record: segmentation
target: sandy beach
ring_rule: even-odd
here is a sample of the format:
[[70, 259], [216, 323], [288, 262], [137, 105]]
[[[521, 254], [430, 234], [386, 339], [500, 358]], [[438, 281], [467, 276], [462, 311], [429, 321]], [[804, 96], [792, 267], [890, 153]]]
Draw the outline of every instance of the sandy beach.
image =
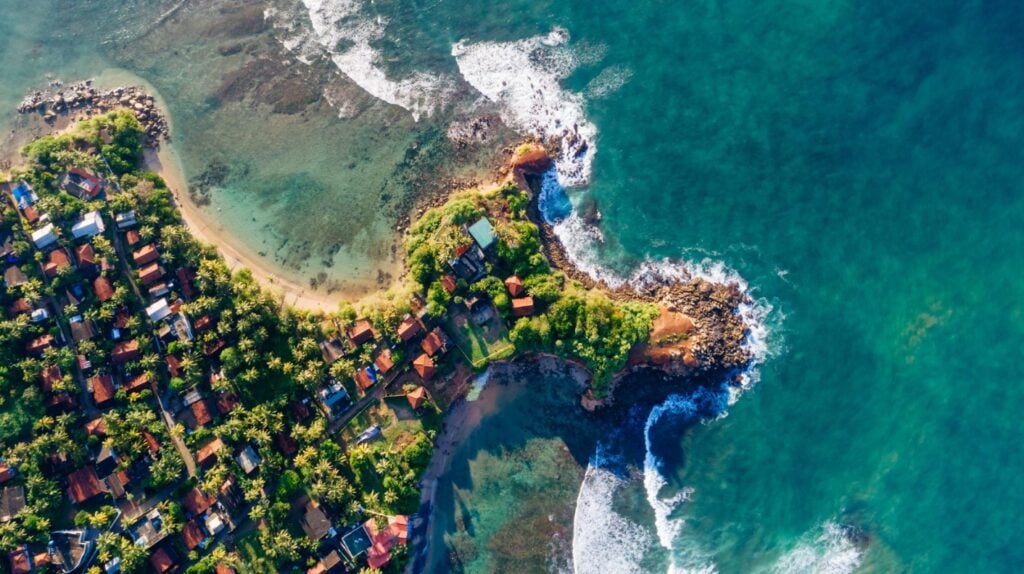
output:
[[313, 311], [334, 311], [342, 301], [356, 301], [362, 296], [338, 291], [329, 293], [319, 292], [281, 275], [279, 271], [253, 254], [247, 253], [245, 248], [234, 241], [228, 232], [221, 227], [188, 198], [187, 185], [179, 160], [170, 146], [164, 143], [158, 150], [147, 149], [144, 158], [147, 168], [160, 174], [172, 192], [174, 202], [190, 232], [199, 240], [215, 247], [232, 271], [247, 268], [261, 286], [274, 293], [286, 304], [299, 309]]

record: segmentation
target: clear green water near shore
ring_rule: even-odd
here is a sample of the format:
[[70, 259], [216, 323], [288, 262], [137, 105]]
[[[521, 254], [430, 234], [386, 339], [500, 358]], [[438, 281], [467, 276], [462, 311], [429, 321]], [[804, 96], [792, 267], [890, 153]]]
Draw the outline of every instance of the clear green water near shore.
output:
[[[1024, 336], [1024, 123], [1024, 57], [1019, 3], [935, 1], [928, 6], [887, 2], [533, 2], [374, 2], [343, 21], [345, 38], [313, 33], [308, 6], [320, 15], [349, 6], [342, 2], [273, 3], [297, 28], [285, 31], [236, 11], [219, 11], [214, 3], [189, 3], [159, 26], [149, 26], [177, 2], [31, 3], [0, 0], [10, 17], [0, 23], [6, 80], [0, 87], [4, 134], [17, 122], [10, 108], [47, 73], [74, 80], [116, 66], [147, 79], [166, 97], [189, 177], [204, 173], [214, 158], [230, 168], [211, 200], [252, 250], [304, 261], [306, 274], [334, 253], [331, 274], [373, 284], [380, 259], [388, 263], [393, 216], [430, 168], [453, 174], [454, 157], [484, 166], [485, 149], [500, 137], [453, 157], [444, 136], [450, 120], [471, 117], [472, 101], [530, 81], [535, 89], [480, 107], [528, 131], [575, 123], [590, 140], [590, 188], [569, 193], [574, 204], [597, 202], [604, 244], [594, 243], [592, 227], [561, 225], [572, 250], [595, 269], [624, 269], [666, 257], [724, 262], [775, 308], [767, 317], [771, 358], [759, 367], [760, 381], [719, 418], [714, 400], [695, 414], [679, 399], [652, 416], [652, 404], [617, 426], [553, 413], [574, 407], [540, 374], [529, 379], [546, 416], [523, 424], [531, 405], [511, 394], [454, 455], [451, 498], [438, 500], [439, 536], [466, 559], [447, 568], [475, 572], [565, 569], [568, 555], [582, 574], [600, 559], [614, 571], [825, 572], [1012, 572], [1024, 561], [1019, 522], [1024, 500], [1019, 360]], [[339, 68], [359, 72], [355, 49], [366, 44], [394, 78], [414, 78], [405, 86], [335, 77]], [[593, 450], [624, 448], [632, 468], [562, 453], [574, 426], [585, 429]], [[510, 534], [543, 522], [540, 507], [552, 511], [546, 527], [577, 544], [543, 551]], [[232, 68], [266, 59], [250, 76], [280, 78], [262, 90], [228, 79]], [[606, 499], [589, 520], [566, 526], [566, 514], [588, 499]], [[302, 48], [326, 44], [342, 57], [302, 65]], [[414, 121], [409, 109], [430, 103], [409, 93], [445, 95], [433, 114]], [[335, 104], [302, 105], [327, 90]], [[644, 472], [647, 451], [657, 454], [656, 472]], [[548, 36], [555, 26], [568, 31], [569, 43]], [[451, 94], [437, 78], [453, 78]]]

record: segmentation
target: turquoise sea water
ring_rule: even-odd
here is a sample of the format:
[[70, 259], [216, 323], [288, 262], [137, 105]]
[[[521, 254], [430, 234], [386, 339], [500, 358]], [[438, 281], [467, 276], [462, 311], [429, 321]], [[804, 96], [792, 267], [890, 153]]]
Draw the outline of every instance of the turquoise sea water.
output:
[[[565, 568], [575, 554], [577, 572], [594, 572], [582, 552], [618, 549], [602, 571], [658, 571], [701, 565], [721, 572], [792, 571], [1014, 572], [1024, 563], [1019, 515], [1024, 509], [1024, 432], [1019, 422], [1024, 400], [1018, 369], [1024, 335], [1024, 28], [1020, 3], [940, 0], [925, 4], [878, 1], [603, 2], [311, 2], [330, 25], [316, 32], [307, 5], [275, 0], [276, 25], [196, 25], [199, 17], [237, 22], [239, 12], [211, 2], [190, 3], [143, 35], [174, 2], [22, 2], [0, 0], [9, 18], [0, 21], [6, 82], [0, 83], [3, 126], [12, 124], [11, 104], [48, 72], [69, 79], [117, 66], [144, 77], [168, 100], [187, 171], [202, 173], [214, 149], [235, 169], [213, 198], [257, 250], [308, 242], [314, 271], [324, 244], [344, 246], [333, 276], [371, 277], [396, 210], [378, 208], [416, 190], [402, 165], [431, 169], [447, 160], [415, 160], [423, 146], [445, 156], [448, 125], [486, 112], [533, 133], [576, 122], [591, 142], [589, 186], [569, 197], [594, 199], [602, 214], [603, 245], [581, 239], [581, 228], [565, 228], [575, 253], [588, 263], [625, 271], [645, 260], [668, 257], [722, 262], [745, 279], [755, 295], [771, 305], [768, 359], [759, 366], [760, 381], [720, 417], [700, 424], [679, 408], [660, 418], [649, 432], [666, 500], [680, 492], [661, 524], [645, 483], [643, 429], [653, 404], [621, 424], [579, 419], [600, 429], [583, 444], [566, 438], [564, 421], [522, 423], [523, 406], [493, 413], [456, 455], [449, 498], [439, 497], [440, 540], [459, 552], [454, 568], [474, 572]], [[553, 531], [568, 536], [564, 520], [592, 498], [611, 522], [586, 521], [609, 539], [588, 545], [594, 532], [574, 527], [575, 550], [551, 545], [547, 561], [507, 534], [536, 526], [549, 506]], [[287, 60], [293, 79], [272, 90], [221, 91], [231, 71], [260, 58]], [[633, 466], [602, 483], [584, 451], [625, 446]], [[356, 207], [377, 219], [378, 233], [355, 238], [339, 223]], [[386, 79], [407, 79], [405, 86], [382, 82], [354, 56], [366, 44]], [[548, 389], [558, 382], [533, 373], [527, 389], [571, 409]], [[95, 31], [69, 33], [65, 26], [107, 16]], [[329, 213], [318, 227], [302, 226], [300, 214]], [[318, 192], [288, 195], [300, 178]], [[546, 37], [556, 26], [568, 32], [569, 41]], [[559, 452], [570, 441], [574, 471]], [[261, 207], [247, 226], [254, 194]], [[42, 16], [56, 8], [62, 27]]]

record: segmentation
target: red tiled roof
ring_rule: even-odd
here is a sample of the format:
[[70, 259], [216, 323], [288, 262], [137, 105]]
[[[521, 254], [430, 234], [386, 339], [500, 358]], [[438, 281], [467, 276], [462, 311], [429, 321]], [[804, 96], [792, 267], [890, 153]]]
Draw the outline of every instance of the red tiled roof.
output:
[[201, 544], [206, 537], [196, 518], [186, 524], [182, 531], [182, 537], [187, 548], [191, 551]]
[[44, 392], [48, 393], [52, 392], [54, 384], [60, 382], [62, 377], [61, 371], [58, 365], [54, 364], [48, 366], [42, 371], [41, 376], [42, 387]]
[[180, 358], [175, 355], [167, 355], [165, 359], [172, 377], [179, 377], [181, 372], [182, 363]]
[[28, 223], [33, 223], [39, 219], [39, 215], [36, 209], [32, 206], [26, 206], [23, 211], [23, 215]]
[[521, 279], [514, 275], [507, 278], [504, 283], [509, 293], [513, 297], [520, 297], [524, 292], [524, 286]]
[[158, 263], [152, 263], [142, 268], [139, 272], [141, 282], [147, 286], [159, 280], [163, 276], [164, 271]]
[[373, 386], [374, 382], [367, 372], [365, 368], [358, 368], [353, 377], [357, 385], [361, 390], [365, 390]]
[[232, 393], [228, 392], [222, 392], [217, 397], [216, 403], [218, 411], [225, 416], [232, 411], [238, 405], [238, 397]]
[[236, 570], [234, 568], [227, 566], [223, 564], [217, 564], [215, 567], [215, 574], [236, 574]]
[[201, 333], [207, 330], [213, 326], [213, 320], [209, 316], [205, 315], [196, 320], [193, 325], [194, 331], [196, 333]]
[[0, 461], [0, 485], [10, 480], [16, 476], [15, 470], [6, 462]]
[[47, 263], [44, 265], [44, 270], [47, 276], [51, 278], [55, 277], [61, 269], [69, 268], [71, 265], [70, 257], [65, 249], [62, 248], [49, 252]]
[[77, 258], [79, 268], [83, 268], [90, 267], [95, 265], [95, 253], [91, 243], [86, 243], [76, 247], [76, 260]]
[[110, 358], [116, 363], [124, 363], [138, 359], [140, 355], [139, 350], [139, 345], [137, 339], [131, 339], [133, 340], [118, 342], [114, 347]]
[[164, 574], [173, 568], [175, 564], [174, 560], [166, 550], [165, 548], [160, 548], [149, 557], [149, 561], [154, 571], [158, 574]]
[[108, 374], [94, 376], [87, 381], [92, 389], [92, 393], [95, 404], [101, 407], [113, 400], [115, 393], [112, 377]]
[[349, 329], [348, 334], [349, 337], [355, 345], [361, 344], [373, 339], [374, 335], [373, 336], [372, 326], [368, 320], [363, 319], [358, 321]]
[[409, 316], [401, 322], [397, 329], [397, 333], [402, 342], [408, 342], [420, 332], [421, 326], [414, 316]]
[[13, 302], [11, 306], [8, 309], [8, 313], [13, 316], [28, 313], [32, 310], [32, 305], [24, 298], [19, 298]]
[[216, 453], [225, 446], [220, 438], [216, 438], [199, 449], [197, 456], [197, 461], [200, 465], [205, 466], [209, 463], [211, 464], [216, 462]]
[[33, 570], [28, 550], [24, 546], [8, 554], [10, 570], [11, 574], [30, 574]]
[[211, 356], [217, 353], [224, 348], [226, 344], [223, 339], [218, 339], [218, 340], [209, 342], [204, 345], [203, 351], [205, 356]]
[[298, 446], [296, 441], [286, 432], [279, 432], [276, 437], [276, 444], [285, 456], [293, 456], [298, 450]]
[[156, 454], [159, 450], [161, 445], [158, 439], [154, 435], [147, 431], [143, 430], [142, 434], [147, 444], [147, 446], [151, 454]]
[[532, 315], [534, 311], [534, 303], [532, 297], [528, 296], [526, 297], [518, 298], [512, 300], [512, 307], [513, 315], [517, 317], [522, 317]]
[[89, 500], [97, 496], [103, 492], [102, 486], [93, 467], [89, 466], [75, 471], [68, 476], [68, 494], [75, 503], [79, 504]]
[[110, 281], [106, 277], [100, 276], [93, 281], [93, 285], [96, 296], [101, 302], [105, 302], [111, 299], [114, 295], [114, 289]]
[[176, 270], [176, 274], [182, 294], [189, 299], [193, 298], [195, 294], [193, 283], [193, 279], [195, 278], [195, 273], [191, 269], [185, 268], [180, 268]]
[[377, 357], [375, 361], [375, 365], [377, 369], [381, 374], [385, 374], [395, 366], [392, 357], [391, 349], [384, 349]]
[[140, 242], [141, 238], [137, 230], [129, 230], [126, 234], [126, 238], [129, 246], [133, 246]]
[[193, 516], [198, 516], [210, 508], [216, 502], [213, 498], [206, 495], [197, 488], [193, 488], [182, 498], [182, 503], [186, 510]]
[[151, 263], [159, 258], [159, 252], [154, 244], [150, 243], [132, 253], [132, 257], [135, 265], [140, 266]]
[[101, 437], [105, 436], [107, 433], [106, 425], [103, 419], [98, 417], [86, 423], [84, 427], [87, 435]]
[[418, 410], [424, 403], [428, 397], [427, 391], [424, 387], [420, 386], [405, 395], [409, 403], [414, 410]]
[[421, 347], [427, 355], [432, 356], [444, 347], [444, 341], [440, 334], [439, 328], [434, 328], [421, 342]]
[[128, 393], [132, 393], [137, 392], [149, 387], [150, 377], [148, 373], [142, 373], [131, 378], [124, 387]]
[[197, 401], [190, 406], [198, 426], [203, 427], [213, 421], [206, 398], [201, 400]]
[[413, 367], [421, 378], [421, 379], [426, 380], [430, 379], [436, 372], [434, 361], [426, 354], [422, 354], [416, 358], [413, 363]]
[[40, 353], [51, 346], [52, 346], [55, 338], [51, 335], [43, 335], [31, 341], [26, 347], [26, 351], [32, 353]]
[[398, 544], [403, 544], [407, 543], [408, 537], [408, 517], [404, 515], [397, 515], [390, 517], [389, 526], [390, 533]]
[[450, 294], [454, 293], [457, 288], [457, 284], [455, 278], [451, 275], [444, 275], [441, 279], [441, 284], [446, 291]]

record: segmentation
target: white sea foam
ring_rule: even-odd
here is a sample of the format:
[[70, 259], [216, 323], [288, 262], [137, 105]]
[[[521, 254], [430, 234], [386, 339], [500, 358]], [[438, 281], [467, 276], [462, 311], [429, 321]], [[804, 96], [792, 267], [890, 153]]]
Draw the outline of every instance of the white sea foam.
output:
[[558, 145], [559, 152], [553, 168], [559, 185], [565, 188], [586, 186], [590, 182], [592, 161], [596, 150], [597, 127], [585, 116], [585, 101], [582, 95], [562, 88], [561, 82], [581, 64], [590, 64], [604, 56], [601, 48], [584, 46], [573, 48], [568, 47], [569, 35], [565, 29], [556, 28], [550, 34], [511, 42], [458, 42], [451, 49], [463, 79], [489, 100], [498, 105], [503, 121], [513, 128], [530, 134], [550, 145]]
[[381, 16], [364, 13], [366, 3], [361, 0], [302, 0], [309, 26], [304, 26], [298, 14], [288, 10], [268, 9], [264, 16], [274, 24], [282, 45], [302, 61], [308, 63], [320, 55], [326, 55], [339, 71], [372, 96], [386, 102], [407, 109], [417, 121], [421, 116], [428, 116], [447, 103], [456, 88], [454, 79], [444, 75], [417, 71], [401, 79], [390, 78], [380, 64], [381, 55], [372, 44], [384, 36], [389, 21]]
[[844, 532], [838, 524], [830, 521], [823, 524], [821, 528], [804, 536], [797, 546], [788, 552], [772, 567], [771, 572], [778, 574], [847, 574], [853, 572], [861, 565], [862, 553]]
[[641, 564], [645, 551], [653, 542], [649, 533], [644, 527], [616, 513], [612, 507], [612, 500], [615, 494], [625, 483], [613, 473], [592, 462], [587, 469], [578, 494], [573, 524], [573, 566], [575, 574], [601, 574], [606, 573], [639, 574], [644, 572]]
[[584, 91], [585, 96], [589, 99], [599, 99], [607, 96], [621, 89], [633, 77], [633, 72], [630, 68], [623, 66], [610, 66], [602, 71], [588, 83]]

